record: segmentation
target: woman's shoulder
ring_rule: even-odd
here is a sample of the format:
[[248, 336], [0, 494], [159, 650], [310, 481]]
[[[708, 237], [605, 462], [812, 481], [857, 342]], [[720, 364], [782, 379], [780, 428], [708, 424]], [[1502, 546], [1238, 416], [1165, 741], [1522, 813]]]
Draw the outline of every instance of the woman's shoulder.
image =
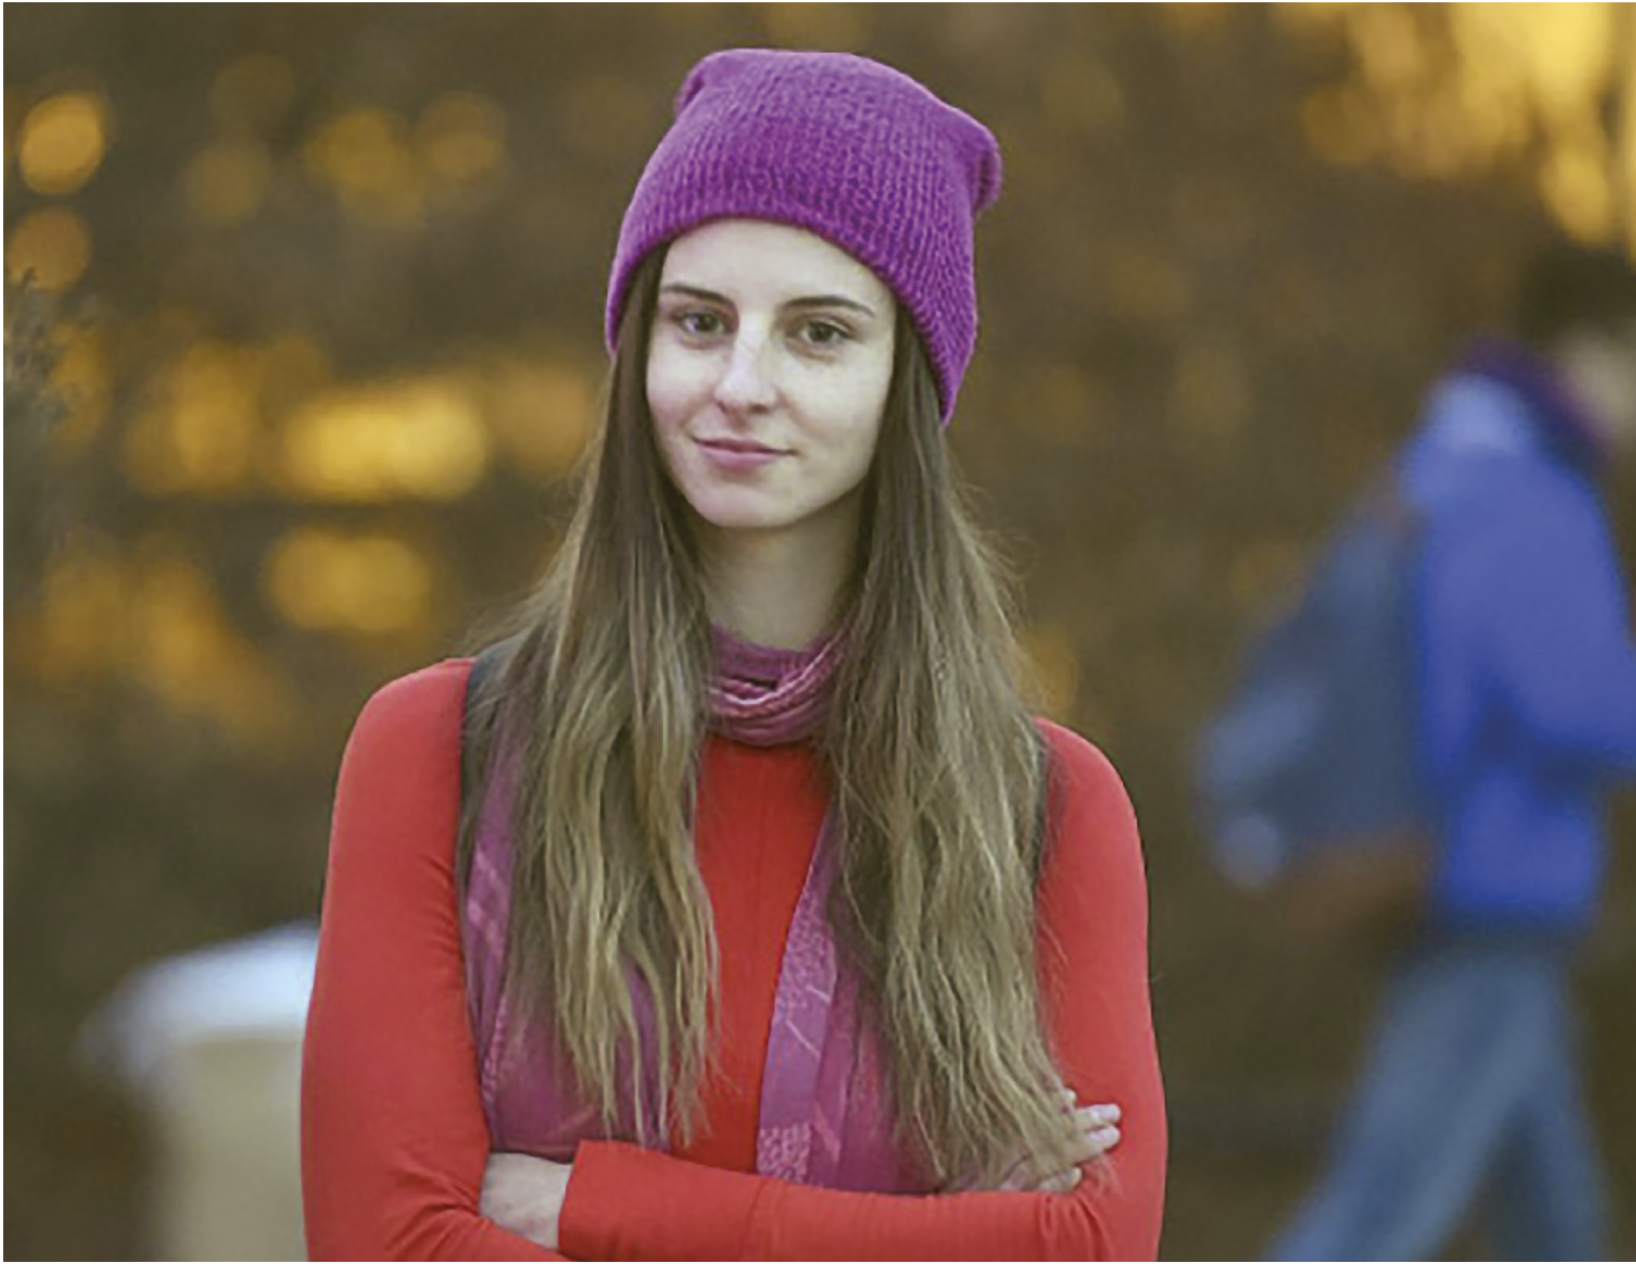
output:
[[1111, 760], [1098, 745], [1073, 730], [1042, 717], [1036, 717], [1035, 723], [1050, 750], [1053, 781], [1066, 793], [1077, 799], [1128, 798], [1123, 781]]
[[408, 718], [433, 714], [453, 703], [462, 704], [466, 680], [472, 664], [471, 658], [444, 659], [388, 681], [376, 689], [366, 702], [360, 714], [360, 724], [364, 718]]
[[465, 687], [472, 660], [452, 657], [391, 680], [375, 690], [362, 707], [348, 743], [348, 759], [356, 759], [364, 752], [383, 749], [400, 753], [406, 749], [443, 745], [449, 740], [458, 741], [464, 705]]
[[380, 887], [382, 866], [401, 876], [406, 858], [417, 854], [432, 862], [430, 868], [409, 867], [417, 872], [451, 875], [454, 850], [450, 842], [458, 814], [461, 790], [460, 749], [468, 660], [446, 660], [392, 680], [378, 688], [364, 704], [344, 749], [337, 781], [331, 840], [331, 873], [366, 873], [370, 887]]
[[1049, 795], [1053, 837], [1071, 853], [1109, 858], [1120, 853], [1132, 858], [1140, 856], [1140, 842], [1134, 809], [1126, 785], [1112, 762], [1099, 746], [1072, 730], [1040, 717], [1035, 721], [1050, 750]]

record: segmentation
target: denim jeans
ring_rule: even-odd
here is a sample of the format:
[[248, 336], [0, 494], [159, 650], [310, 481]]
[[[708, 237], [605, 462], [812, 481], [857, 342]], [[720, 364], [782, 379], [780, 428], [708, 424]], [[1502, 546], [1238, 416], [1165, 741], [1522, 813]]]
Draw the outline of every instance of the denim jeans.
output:
[[1535, 943], [1458, 940], [1417, 948], [1390, 984], [1361, 1078], [1335, 1137], [1321, 1182], [1272, 1248], [1273, 1259], [1409, 1260], [1436, 1257], [1472, 1210], [1482, 1208], [1494, 1252], [1512, 1259], [1599, 1259], [1605, 1247], [1603, 1177], [1579, 1086], [1577, 1036], [1569, 995], [1568, 956], [1560, 947]]

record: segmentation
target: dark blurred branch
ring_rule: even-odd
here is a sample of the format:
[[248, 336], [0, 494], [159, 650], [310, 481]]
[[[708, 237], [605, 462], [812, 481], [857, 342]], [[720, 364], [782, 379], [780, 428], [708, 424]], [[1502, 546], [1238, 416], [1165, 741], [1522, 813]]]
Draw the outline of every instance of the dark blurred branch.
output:
[[5, 285], [5, 366], [4, 370], [5, 490], [5, 605], [37, 587], [51, 542], [52, 477], [48, 462], [51, 431], [63, 419], [65, 407], [50, 381], [60, 354], [51, 336], [58, 310], [55, 300], [33, 285], [31, 273], [15, 283], [8, 275]]

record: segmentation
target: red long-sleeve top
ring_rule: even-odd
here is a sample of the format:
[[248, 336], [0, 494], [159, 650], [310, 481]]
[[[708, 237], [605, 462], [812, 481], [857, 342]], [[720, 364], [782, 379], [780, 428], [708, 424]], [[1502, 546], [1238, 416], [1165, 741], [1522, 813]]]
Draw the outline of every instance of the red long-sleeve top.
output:
[[[761, 1078], [783, 945], [827, 800], [823, 771], [806, 745], [756, 749], [712, 736], [703, 751], [696, 830], [698, 859], [712, 902], [721, 952], [719, 1069], [705, 1088], [703, 1134], [668, 1155], [613, 1142], [584, 1142], [577, 1152], [560, 1221], [563, 1254], [580, 1259], [769, 1258], [1152, 1258], [1158, 1249], [1167, 1134], [1148, 994], [1145, 881], [1133, 811], [1116, 772], [1093, 746], [1066, 730], [1046, 724], [1056, 763], [1052, 835], [1040, 887], [1040, 935], [1046, 1014], [1065, 1080], [1083, 1102], [1116, 1102], [1123, 1108], [1122, 1139], [1106, 1163], [1069, 1194], [994, 1193], [918, 1196], [864, 1194], [795, 1185], [754, 1174]], [[481, 1216], [478, 1201], [489, 1150], [466, 1000], [453, 859], [460, 788], [460, 731], [468, 660], [449, 660], [386, 686], [365, 707], [346, 750], [338, 785], [317, 970], [305, 1045], [302, 1132], [306, 1235], [313, 1258], [559, 1259]]]

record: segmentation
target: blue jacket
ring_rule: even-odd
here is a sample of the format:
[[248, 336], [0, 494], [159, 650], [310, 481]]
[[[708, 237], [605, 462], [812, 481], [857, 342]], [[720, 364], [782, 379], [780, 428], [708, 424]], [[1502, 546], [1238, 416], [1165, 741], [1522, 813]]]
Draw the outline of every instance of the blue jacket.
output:
[[1604, 792], [1612, 778], [1636, 776], [1636, 652], [1624, 582], [1594, 477], [1595, 449], [1537, 362], [1530, 368], [1512, 351], [1517, 372], [1461, 371], [1439, 383], [1399, 467], [1403, 493], [1423, 519], [1417, 611], [1422, 767], [1437, 816], [1438, 847], [1428, 913], [1430, 931], [1538, 931], [1576, 935], [1588, 929], [1595, 915], [1605, 871]]

